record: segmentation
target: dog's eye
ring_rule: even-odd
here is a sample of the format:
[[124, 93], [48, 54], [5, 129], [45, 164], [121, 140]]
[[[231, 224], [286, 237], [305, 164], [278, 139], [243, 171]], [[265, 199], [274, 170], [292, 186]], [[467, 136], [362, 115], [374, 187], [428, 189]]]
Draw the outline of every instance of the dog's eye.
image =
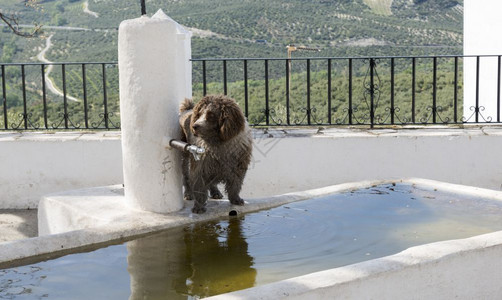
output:
[[215, 117], [214, 113], [210, 111], [209, 110], [206, 114], [206, 118], [209, 119], [214, 119]]

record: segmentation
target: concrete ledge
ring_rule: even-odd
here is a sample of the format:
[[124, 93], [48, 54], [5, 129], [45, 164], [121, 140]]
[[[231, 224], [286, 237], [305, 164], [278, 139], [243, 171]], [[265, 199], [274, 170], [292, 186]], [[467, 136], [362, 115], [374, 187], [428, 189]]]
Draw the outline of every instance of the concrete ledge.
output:
[[502, 231], [466, 239], [440, 242], [410, 248], [398, 254], [343, 267], [314, 273], [282, 281], [235, 292], [207, 298], [215, 300], [254, 299], [267, 300], [286, 299], [499, 299], [502, 295], [502, 274], [501, 270], [502, 266]]
[[382, 183], [387, 181], [367, 181], [343, 184], [301, 192], [292, 193], [273, 197], [249, 199], [244, 206], [233, 206], [227, 199], [217, 200], [208, 200], [208, 212], [201, 214], [194, 214], [190, 212], [194, 201], [184, 201], [184, 209], [178, 212], [166, 214], [160, 214], [138, 210], [127, 206], [124, 198], [123, 187], [119, 185], [78, 190], [64, 192], [43, 197], [40, 203], [38, 211], [38, 220], [39, 236], [53, 235], [71, 231], [101, 227], [108, 225], [122, 224], [127, 232], [127, 227], [134, 228], [144, 228], [151, 232], [160, 225], [166, 228], [212, 219], [223, 216], [228, 216], [231, 211], [240, 214], [269, 208], [292, 202], [335, 193], [342, 191], [361, 188]]

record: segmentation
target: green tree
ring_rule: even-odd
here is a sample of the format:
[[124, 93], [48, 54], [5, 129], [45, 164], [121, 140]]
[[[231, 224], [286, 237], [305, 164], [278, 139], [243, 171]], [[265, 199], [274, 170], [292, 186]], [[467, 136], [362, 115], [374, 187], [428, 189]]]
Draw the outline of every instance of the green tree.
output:
[[[42, 31], [42, 25], [34, 23], [34, 26], [32, 30], [27, 32], [21, 29], [19, 22], [19, 20], [15, 14], [11, 14], [9, 15], [5, 13], [0, 9], [0, 20], [6, 24], [11, 30], [14, 34], [24, 37], [28, 38], [38, 36]], [[30, 7], [35, 9], [39, 9], [38, 0], [25, 0], [25, 6]]]

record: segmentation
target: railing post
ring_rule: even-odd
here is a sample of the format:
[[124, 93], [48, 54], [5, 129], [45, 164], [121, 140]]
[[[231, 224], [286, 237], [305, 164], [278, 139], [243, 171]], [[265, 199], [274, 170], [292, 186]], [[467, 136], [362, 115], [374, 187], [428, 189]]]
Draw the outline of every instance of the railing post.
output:
[[28, 129], [28, 117], [27, 106], [26, 87], [26, 81], [25, 70], [25, 66], [24, 63], [21, 67], [22, 73], [22, 86], [23, 106], [23, 114], [24, 128], [27, 129]]
[[223, 75], [224, 91], [224, 95], [226, 95], [228, 94], [227, 79], [227, 61], [225, 60], [223, 60]]
[[310, 59], [307, 59], [307, 124], [310, 125], [311, 125], [311, 82], [310, 63]]
[[64, 119], [65, 129], [68, 129], [69, 127], [69, 123], [68, 106], [67, 99], [66, 80], [66, 76], [65, 65], [63, 62], [62, 67], [62, 76], [63, 94], [63, 98], [64, 112], [63, 117]]
[[500, 114], [501, 102], [500, 104], [501, 98], [501, 57], [500, 54], [497, 58], [497, 122], [500, 122]]
[[206, 68], [206, 60], [203, 60], [202, 63], [203, 87], [203, 96], [207, 95], [207, 85]]
[[411, 98], [412, 104], [412, 123], [415, 124], [416, 122], [416, 116], [415, 118], [416, 110], [416, 59], [414, 56], [412, 59], [412, 100]]
[[391, 115], [391, 124], [394, 125], [395, 121], [395, 112], [396, 112], [394, 95], [395, 91], [394, 90], [395, 80], [394, 76], [395, 68], [395, 62], [394, 58], [391, 58], [391, 107], [390, 111]]
[[291, 60], [289, 59], [287, 60], [286, 61], [286, 111], [287, 125], [290, 125], [290, 80], [291, 64]]
[[45, 65], [43, 64], [41, 64], [41, 68], [42, 88], [42, 95], [43, 107], [44, 125], [45, 129], [48, 129], [48, 125], [47, 106], [46, 90], [45, 73]]
[[331, 78], [331, 59], [328, 59], [328, 66], [327, 70], [328, 74], [328, 93], [327, 98], [328, 96], [328, 103], [327, 101], [328, 106], [328, 110], [327, 114], [328, 120], [328, 124], [332, 125], [330, 124], [332, 124], [331, 118], [332, 120], [332, 112], [331, 114], [332, 105], [331, 100], [332, 102], [332, 93], [331, 88], [332, 90], [331, 83], [332, 85]]
[[475, 90], [476, 88], [475, 105], [475, 122], [478, 123], [479, 121], [479, 111], [480, 113], [479, 106], [479, 82], [480, 60], [480, 56], [477, 56], [476, 59], [476, 83]]
[[146, 7], [145, 0], [140, 0], [141, 10], [141, 15], [146, 15]]
[[265, 66], [265, 107], [266, 123], [267, 127], [269, 124], [270, 117], [269, 98], [269, 68], [268, 61], [266, 58], [264, 68]]
[[437, 120], [436, 116], [438, 111], [437, 110], [437, 57], [434, 57], [433, 60], [433, 99], [432, 112], [433, 124], [437, 124]]
[[249, 103], [248, 86], [248, 67], [247, 60], [244, 60], [244, 84], [245, 102], [245, 114], [246, 120], [249, 116], [249, 106], [248, 101]]
[[375, 115], [374, 101], [375, 93], [374, 78], [375, 60], [374, 58], [370, 58], [370, 108], [370, 127], [373, 128], [375, 123], [375, 119], [374, 121]]
[[106, 68], [104, 62], [102, 65], [102, 74], [103, 94], [103, 98], [104, 114], [104, 118], [105, 128], [108, 129], [109, 129], [109, 122], [108, 103], [107, 93], [106, 78]]
[[352, 59], [350, 58], [348, 62], [349, 74], [349, 81], [348, 85], [349, 87], [348, 111], [349, 125], [352, 125], [353, 123], [353, 116], [352, 89]]
[[4, 123], [4, 127], [7, 131], [8, 127], [8, 119], [7, 110], [6, 91], [5, 72], [5, 65], [3, 65], [1, 66], [2, 74], [2, 99], [3, 107]]
[[87, 86], [86, 71], [85, 64], [82, 64], [82, 79], [83, 87], [82, 85], [83, 92], [83, 96], [84, 114], [84, 118], [85, 128], [88, 129], [89, 127], [88, 109], [87, 96]]
[[457, 114], [458, 106], [458, 56], [456, 56], [454, 60], [454, 123], [458, 123], [458, 112]]

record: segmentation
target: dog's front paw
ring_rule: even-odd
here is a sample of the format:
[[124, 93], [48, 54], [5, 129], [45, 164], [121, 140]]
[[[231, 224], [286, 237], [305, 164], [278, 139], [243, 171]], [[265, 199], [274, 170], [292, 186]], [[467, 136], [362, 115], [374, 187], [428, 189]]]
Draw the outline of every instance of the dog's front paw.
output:
[[206, 207], [202, 206], [204, 207], [194, 206], [192, 209], [192, 213], [201, 214], [206, 212], [207, 211]]
[[231, 203], [231, 204], [235, 205], [239, 205], [241, 206], [245, 204], [244, 200], [243, 199], [239, 197], [240, 198], [230, 199], [229, 199]]
[[223, 194], [218, 190], [217, 189], [215, 190], [211, 190], [210, 193], [210, 197], [213, 199], [221, 199], [223, 198]]

